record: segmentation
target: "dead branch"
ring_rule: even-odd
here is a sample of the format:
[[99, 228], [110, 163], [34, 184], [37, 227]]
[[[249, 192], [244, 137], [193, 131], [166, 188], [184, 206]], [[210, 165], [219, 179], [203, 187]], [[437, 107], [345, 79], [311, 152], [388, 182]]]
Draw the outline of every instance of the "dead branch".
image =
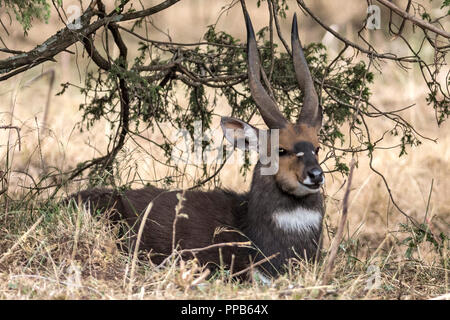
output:
[[238, 272], [232, 274], [230, 277], [236, 277], [247, 272], [260, 265], [271, 260], [279, 255], [279, 252], [276, 253], [271, 255], [272, 256], [266, 257], [264, 258], [255, 263], [252, 263], [251, 266], [248, 267]]
[[6, 80], [12, 76], [25, 71], [46, 61], [52, 60], [54, 56], [63, 51], [75, 43], [84, 39], [102, 27], [115, 22], [122, 22], [140, 18], [154, 14], [168, 8], [181, 0], [167, 0], [148, 9], [135, 12], [123, 14], [119, 14], [114, 10], [104, 18], [97, 20], [91, 24], [90, 21], [94, 14], [94, 7], [97, 1], [93, 1], [80, 18], [80, 22], [83, 27], [78, 30], [74, 30], [67, 27], [61, 30], [56, 34], [52, 36], [35, 48], [27, 52], [15, 55], [6, 59], [0, 61], [0, 74], [6, 74], [0, 78], [0, 81]]
[[335, 260], [337, 256], [338, 249], [343, 237], [343, 233], [347, 219], [348, 209], [348, 201], [351, 190], [351, 186], [353, 175], [354, 168], [356, 164], [356, 162], [353, 158], [350, 165], [350, 170], [348, 178], [347, 186], [345, 194], [343, 200], [343, 209], [339, 225], [335, 236], [332, 243], [326, 266], [325, 266], [323, 278], [322, 283], [323, 285], [327, 285], [329, 283]]
[[7, 125], [5, 126], [0, 126], [0, 129], [12, 129], [16, 130], [18, 137], [19, 147], [19, 151], [21, 151], [21, 143], [20, 128], [16, 126]]

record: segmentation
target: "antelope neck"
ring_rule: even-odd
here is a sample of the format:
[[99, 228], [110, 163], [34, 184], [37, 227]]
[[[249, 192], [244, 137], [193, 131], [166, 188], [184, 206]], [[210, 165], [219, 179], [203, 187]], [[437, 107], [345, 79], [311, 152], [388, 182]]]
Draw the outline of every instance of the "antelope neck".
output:
[[248, 196], [248, 207], [249, 215], [260, 220], [269, 220], [273, 221], [273, 217], [278, 215], [279, 216], [284, 214], [291, 213], [295, 216], [303, 213], [311, 218], [315, 220], [316, 213], [321, 216], [322, 209], [320, 193], [314, 193], [308, 194], [302, 197], [291, 195], [281, 190], [272, 176], [265, 176], [261, 175], [260, 170], [261, 165], [258, 163], [254, 171], [252, 184]]

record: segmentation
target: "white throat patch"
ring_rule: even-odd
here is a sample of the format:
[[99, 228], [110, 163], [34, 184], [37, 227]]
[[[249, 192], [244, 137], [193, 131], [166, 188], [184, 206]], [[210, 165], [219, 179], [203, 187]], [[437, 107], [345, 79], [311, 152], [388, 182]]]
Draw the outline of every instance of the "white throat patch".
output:
[[293, 210], [285, 211], [277, 211], [273, 214], [272, 218], [275, 224], [281, 229], [285, 231], [296, 232], [305, 232], [309, 231], [318, 230], [322, 222], [322, 214], [318, 211], [299, 207]]

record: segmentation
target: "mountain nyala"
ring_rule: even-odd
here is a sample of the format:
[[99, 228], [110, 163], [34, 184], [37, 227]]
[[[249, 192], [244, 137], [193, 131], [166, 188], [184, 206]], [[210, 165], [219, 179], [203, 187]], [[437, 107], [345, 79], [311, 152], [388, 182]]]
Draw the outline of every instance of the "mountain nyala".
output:
[[[262, 68], [254, 32], [248, 13], [244, 9], [244, 14], [247, 31], [247, 47], [248, 81], [251, 95], [268, 130], [259, 129], [241, 120], [229, 117], [222, 117], [221, 124], [226, 139], [233, 145], [246, 150], [251, 147], [250, 141], [265, 135], [268, 151], [276, 153], [276, 170], [268, 173], [266, 169], [273, 164], [261, 160], [261, 154], [254, 168], [250, 190], [245, 193], [238, 193], [231, 190], [217, 189], [210, 191], [185, 191], [181, 211], [184, 215], [178, 217], [174, 223], [180, 191], [170, 191], [151, 186], [135, 190], [119, 191], [102, 188], [87, 189], [72, 196], [77, 202], [88, 203], [90, 207], [111, 212], [110, 216], [113, 221], [121, 220], [130, 226], [131, 239], [136, 239], [139, 228], [143, 223], [139, 249], [148, 253], [153, 263], [159, 264], [172, 253], [174, 246], [182, 250], [184, 259], [197, 258], [200, 263], [210, 268], [222, 267], [250, 277], [250, 270], [266, 278], [275, 277], [284, 272], [289, 258], [312, 260], [316, 258], [320, 250], [324, 209], [321, 188], [324, 182], [324, 174], [318, 162], [319, 142], [318, 135], [322, 121], [322, 112], [307, 63], [299, 40], [296, 14], [293, 18], [291, 37], [293, 64], [298, 85], [304, 96], [303, 104], [296, 122], [292, 123], [283, 116], [276, 103], [263, 86], [261, 80]], [[152, 206], [146, 221], [142, 221], [143, 214], [151, 202]], [[271, 145], [274, 132], [278, 135], [276, 149]], [[250, 245], [231, 245], [239, 242], [246, 242]], [[208, 248], [201, 250], [190, 249]]]

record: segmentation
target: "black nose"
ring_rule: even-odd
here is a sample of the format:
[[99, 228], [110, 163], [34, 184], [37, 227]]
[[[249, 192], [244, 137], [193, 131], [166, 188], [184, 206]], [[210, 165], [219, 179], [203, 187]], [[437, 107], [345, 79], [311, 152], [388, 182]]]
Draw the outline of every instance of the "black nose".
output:
[[307, 174], [313, 184], [318, 184], [322, 182], [323, 178], [323, 172], [321, 169], [317, 168], [312, 168], [307, 171]]

